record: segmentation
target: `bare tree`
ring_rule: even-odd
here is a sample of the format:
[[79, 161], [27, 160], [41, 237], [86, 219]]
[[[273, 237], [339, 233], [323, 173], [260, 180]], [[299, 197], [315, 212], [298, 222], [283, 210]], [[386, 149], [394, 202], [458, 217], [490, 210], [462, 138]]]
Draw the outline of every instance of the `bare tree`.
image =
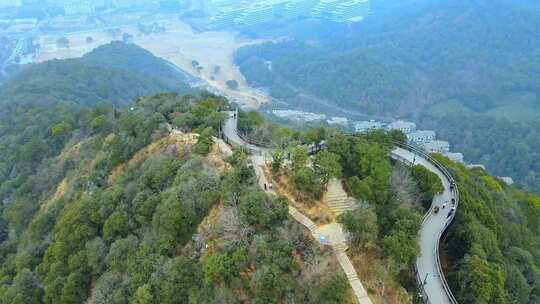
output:
[[395, 165], [393, 169], [391, 180], [391, 185], [392, 189], [395, 194], [396, 199], [398, 203], [412, 204], [416, 204], [420, 202], [420, 197], [418, 189], [416, 184], [409, 170], [409, 168], [403, 165]]

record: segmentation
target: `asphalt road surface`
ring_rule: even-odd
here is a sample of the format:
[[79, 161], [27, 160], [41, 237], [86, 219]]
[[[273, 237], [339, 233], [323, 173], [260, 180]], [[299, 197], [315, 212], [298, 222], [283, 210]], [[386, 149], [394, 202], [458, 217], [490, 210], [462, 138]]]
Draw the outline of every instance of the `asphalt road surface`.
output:
[[[435, 166], [431, 162], [412, 152], [401, 148], [397, 148], [392, 151], [392, 155], [396, 155], [408, 162], [421, 165], [432, 172], [438, 175], [442, 182], [445, 190], [442, 194], [435, 197], [431, 207], [429, 215], [425, 219], [421, 227], [420, 234], [420, 243], [421, 253], [416, 262], [419, 276], [424, 282], [424, 289], [431, 303], [442, 304], [450, 304], [451, 302], [445, 291], [443, 282], [444, 278], [441, 278], [438, 269], [437, 248], [439, 241], [439, 237], [446, 228], [448, 223], [453, 219], [447, 216], [452, 207], [451, 199], [454, 198], [454, 194], [450, 189], [450, 183], [442, 172]], [[432, 211], [437, 205], [441, 210], [436, 214]], [[447, 202], [446, 208], [442, 208], [445, 202]]]

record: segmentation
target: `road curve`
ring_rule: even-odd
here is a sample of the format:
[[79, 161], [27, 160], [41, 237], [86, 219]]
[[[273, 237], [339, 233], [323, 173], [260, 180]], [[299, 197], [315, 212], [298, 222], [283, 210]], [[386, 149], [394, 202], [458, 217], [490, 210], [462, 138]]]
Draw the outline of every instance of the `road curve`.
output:
[[[452, 199], [456, 199], [456, 209], [458, 201], [457, 193], [451, 190], [451, 177], [443, 172], [444, 169], [434, 164], [434, 160], [424, 153], [416, 151], [412, 147], [404, 146], [405, 148], [397, 147], [390, 153], [392, 158], [401, 162], [414, 165], [421, 165], [438, 176], [442, 181], [444, 188], [444, 192], [435, 197], [429, 211], [425, 216], [419, 233], [421, 253], [416, 262], [417, 278], [421, 290], [424, 303], [435, 304], [457, 304], [446, 282], [439, 259], [439, 243], [442, 235], [452, 221], [454, 216], [449, 216], [449, 212], [452, 207]], [[228, 118], [223, 127], [223, 134], [227, 142], [231, 145], [245, 149], [252, 154], [268, 156], [272, 155], [272, 149], [258, 146], [254, 144], [247, 143], [238, 135], [237, 126], [237, 112], [227, 112]], [[441, 211], [436, 215], [432, 210], [438, 206]], [[446, 208], [443, 209], [443, 203], [447, 202]]]
[[[453, 206], [451, 202], [454, 198], [457, 204], [458, 199], [456, 193], [450, 189], [450, 181], [441, 169], [436, 166], [429, 160], [414, 152], [398, 147], [391, 152], [394, 159], [410, 164], [421, 165], [438, 176], [442, 181], [444, 188], [444, 192], [434, 198], [433, 202], [430, 209], [424, 218], [419, 234], [421, 253], [416, 262], [417, 276], [423, 295], [423, 299], [425, 303], [448, 304], [457, 304], [447, 285], [439, 260], [439, 243], [441, 236], [453, 219], [453, 216], [449, 216], [450, 210]], [[437, 215], [433, 211], [434, 207], [439, 207], [441, 211]], [[447, 206], [443, 210], [443, 204], [447, 201]]]
[[253, 144], [248, 143], [242, 139], [239, 135], [237, 128], [237, 117], [238, 113], [235, 111], [228, 112], [223, 112], [229, 115], [223, 127], [223, 132], [225, 136], [226, 141], [231, 145], [245, 150], [251, 154], [255, 154], [264, 156], [268, 156], [272, 154], [272, 150], [268, 148], [261, 147]]

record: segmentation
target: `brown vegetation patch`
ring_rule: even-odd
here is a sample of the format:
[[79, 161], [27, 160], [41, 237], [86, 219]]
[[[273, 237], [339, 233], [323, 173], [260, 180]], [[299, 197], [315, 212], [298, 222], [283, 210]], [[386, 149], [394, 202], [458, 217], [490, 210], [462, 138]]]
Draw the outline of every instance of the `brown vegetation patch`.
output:
[[42, 214], [48, 211], [50, 207], [52, 207], [56, 202], [56, 201], [64, 196], [68, 183], [67, 178], [64, 178], [59, 184], [54, 194], [48, 199], [43, 203], [41, 204], [39, 213], [37, 214]]
[[[97, 140], [98, 140], [98, 136], [93, 136], [85, 139], [73, 145], [65, 147], [57, 157], [56, 157], [59, 163], [63, 163], [68, 160], [78, 163], [84, 161], [84, 156], [81, 156], [81, 151], [86, 150], [85, 145], [90, 145]], [[93, 166], [84, 167], [86, 166], [78, 166], [90, 170]], [[87, 164], [93, 164], [92, 162], [86, 161]]]
[[151, 155], [156, 153], [159, 151], [173, 151], [179, 155], [184, 154], [180, 151], [188, 151], [191, 147], [197, 143], [199, 134], [190, 133], [183, 133], [176, 131], [171, 133], [167, 136], [151, 143], [137, 152], [135, 154], [129, 161], [114, 168], [108, 178], [108, 183], [112, 184], [117, 181], [127, 167], [128, 166], [138, 163], [146, 159]]
[[412, 303], [412, 300], [405, 290], [399, 283], [394, 280], [392, 275], [389, 271], [388, 262], [383, 259], [381, 249], [376, 247], [367, 249], [357, 250], [351, 250], [349, 255], [354, 266], [357, 271], [358, 275], [369, 294], [371, 299], [374, 304], [399, 304]]
[[265, 175], [270, 178], [276, 192], [286, 197], [292, 205], [302, 213], [313, 221], [318, 225], [325, 225], [336, 221], [335, 215], [327, 206], [322, 199], [319, 200], [307, 199], [300, 195], [297, 190], [295, 190], [288, 178], [287, 173], [285, 168], [280, 174], [272, 174], [269, 165], [264, 168]]
[[206, 160], [208, 161], [209, 165], [215, 168], [220, 172], [228, 171], [231, 167], [231, 165], [227, 162], [224, 159], [222, 152], [221, 152], [217, 142], [212, 146], [210, 153], [207, 155]]
[[219, 227], [220, 218], [222, 218], [225, 212], [224, 204], [220, 204], [213, 206], [209, 213], [202, 221], [197, 228], [197, 231], [194, 238], [195, 244], [189, 243], [185, 246], [196, 251], [200, 256], [200, 258], [204, 260], [208, 254], [215, 252], [219, 246], [219, 243], [217, 239], [217, 231]]

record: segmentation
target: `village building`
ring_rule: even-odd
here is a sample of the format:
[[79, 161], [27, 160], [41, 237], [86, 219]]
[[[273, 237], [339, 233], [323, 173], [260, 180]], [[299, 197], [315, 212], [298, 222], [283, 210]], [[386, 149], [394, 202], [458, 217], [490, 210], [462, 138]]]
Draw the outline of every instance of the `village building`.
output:
[[354, 124], [355, 132], [360, 133], [364, 133], [372, 131], [378, 129], [382, 129], [384, 125], [383, 123], [377, 121], [371, 120], [369, 121], [361, 121], [357, 122]]
[[413, 144], [420, 145], [422, 145], [434, 141], [436, 137], [436, 135], [435, 131], [415, 131], [417, 132], [408, 133], [407, 136], [409, 142]]
[[464, 157], [462, 153], [454, 153], [450, 152], [443, 154], [451, 160], [457, 162], [464, 163]]
[[445, 141], [438, 140], [434, 140], [434, 141], [423, 143], [422, 146], [426, 152], [431, 153], [438, 153], [442, 154], [450, 152], [450, 146], [449, 142]]
[[389, 131], [394, 130], [398, 130], [406, 134], [408, 134], [416, 131], [416, 124], [412, 122], [408, 122], [400, 120], [398, 120], [387, 125], [386, 129]]

